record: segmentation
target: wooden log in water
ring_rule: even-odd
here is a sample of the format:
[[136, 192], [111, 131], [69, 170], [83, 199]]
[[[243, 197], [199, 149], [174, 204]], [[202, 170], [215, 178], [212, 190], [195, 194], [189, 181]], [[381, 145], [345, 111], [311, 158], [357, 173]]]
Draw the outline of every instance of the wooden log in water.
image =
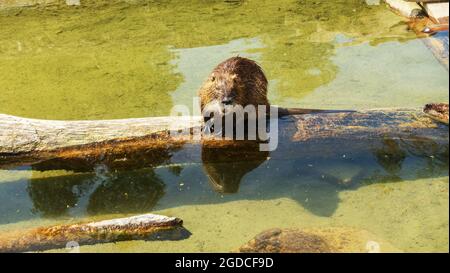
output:
[[155, 136], [169, 128], [176, 130], [186, 128], [193, 127], [201, 125], [201, 117], [157, 117], [115, 120], [62, 121], [29, 119], [0, 114], [0, 154], [13, 154], [36, 153], [64, 149], [70, 147], [77, 147], [84, 146], [96, 143], [103, 143], [108, 141], [136, 139], [153, 135]]
[[19, 161], [23, 164], [27, 164], [53, 158], [79, 159], [94, 160], [106, 155], [116, 155], [136, 153], [142, 150], [148, 149], [154, 152], [154, 156], [159, 158], [159, 150], [164, 154], [167, 149], [175, 149], [183, 145], [189, 138], [188, 134], [170, 137], [169, 130], [201, 127], [201, 117], [158, 117], [116, 120], [66, 121], [59, 121], [28, 119], [0, 114], [0, 167]]
[[415, 18], [419, 17], [423, 14], [422, 9], [420, 5], [414, 2], [407, 2], [403, 0], [385, 0], [385, 1], [390, 8], [401, 15], [408, 18]]
[[429, 17], [436, 23], [443, 24], [447, 24], [448, 26], [449, 20], [449, 3], [447, 2], [438, 2], [436, 3], [424, 3], [423, 5]]
[[[133, 164], [149, 166], [155, 166], [167, 161], [177, 150], [197, 147], [215, 149], [231, 148], [236, 151], [242, 148], [243, 154], [249, 146], [253, 152], [254, 142], [213, 139], [209, 136], [193, 137], [192, 132], [201, 129], [201, 117], [167, 117], [115, 120], [75, 121], [55, 121], [26, 119], [0, 114], [0, 168], [9, 168], [40, 163], [45, 165], [46, 161], [62, 165], [66, 168], [77, 170], [78, 164], [91, 165], [103, 162], [110, 166], [122, 166], [126, 168]], [[435, 120], [420, 109], [386, 109], [355, 112], [321, 113], [288, 116], [278, 119], [278, 141], [277, 154], [295, 156], [303, 154], [305, 146], [292, 145], [299, 142], [315, 144], [309, 146], [319, 146], [326, 141], [342, 139], [358, 148], [358, 142], [364, 146], [367, 141], [393, 138], [406, 140], [420, 138], [440, 141], [448, 144], [448, 127]], [[174, 135], [169, 132], [174, 128], [178, 130], [187, 129], [184, 133]], [[190, 153], [184, 153], [185, 158], [184, 162], [191, 162]]]
[[40, 228], [24, 232], [19, 231], [3, 233], [0, 237], [0, 252], [16, 252], [39, 251], [58, 248], [71, 247], [82, 245], [126, 240], [145, 239], [156, 233], [160, 234], [176, 228], [181, 228], [182, 220], [178, 218], [152, 214], [144, 214], [137, 216], [107, 220], [96, 222], [84, 223], [69, 225], [59, 225], [50, 227]]
[[[50, 121], [26, 119], [4, 115], [0, 115], [0, 168], [9, 168], [57, 159], [61, 162], [68, 162], [74, 166], [78, 160], [89, 163], [106, 162], [119, 165], [123, 163], [120, 158], [127, 158], [125, 162], [144, 151], [144, 156], [135, 158], [133, 164], [143, 159], [147, 165], [158, 165], [169, 157], [171, 153], [187, 146], [199, 146], [209, 148], [234, 148], [241, 147], [245, 150], [249, 143], [244, 141], [214, 140], [207, 136], [197, 139], [189, 133], [172, 135], [168, 128], [199, 130], [201, 126], [201, 118], [169, 117], [99, 121]], [[405, 139], [418, 138], [443, 139], [448, 141], [448, 128], [441, 128], [442, 126], [420, 110], [398, 110], [386, 109], [370, 111], [295, 115], [278, 120], [278, 141], [283, 144], [276, 149], [282, 154], [280, 150], [285, 150], [286, 154], [296, 154], [289, 143], [302, 142], [319, 143], [332, 139], [343, 139], [352, 141], [358, 147], [358, 142], [389, 137]]]

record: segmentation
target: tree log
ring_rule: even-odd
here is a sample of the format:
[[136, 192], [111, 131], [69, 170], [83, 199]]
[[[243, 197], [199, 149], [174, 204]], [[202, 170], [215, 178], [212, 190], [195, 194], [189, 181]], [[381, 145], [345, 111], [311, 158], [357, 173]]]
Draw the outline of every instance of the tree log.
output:
[[[218, 140], [208, 136], [194, 138], [191, 132], [201, 129], [202, 117], [163, 117], [117, 120], [65, 121], [33, 120], [5, 115], [0, 115], [0, 168], [8, 169], [24, 165], [33, 165], [39, 169], [48, 169], [61, 168], [85, 171], [100, 163], [113, 168], [124, 168], [148, 166], [156, 166], [164, 163], [205, 162], [205, 158], [200, 158], [199, 148], [203, 150], [220, 149], [224, 154], [235, 152], [249, 156], [253, 154], [260, 159], [262, 154], [258, 149], [255, 141], [237, 141], [222, 139]], [[350, 149], [354, 151], [358, 149], [366, 150], [368, 143], [389, 139], [400, 139], [404, 141], [426, 141], [448, 146], [448, 126], [435, 120], [420, 109], [386, 109], [355, 112], [321, 113], [288, 116], [278, 119], [278, 148], [270, 153], [271, 157], [289, 158], [303, 156], [308, 153], [326, 153], [332, 150]], [[170, 129], [188, 129], [183, 133], [174, 135], [170, 133]], [[176, 154], [176, 160], [172, 157]]]
[[420, 5], [416, 3], [410, 2], [406, 2], [402, 0], [386, 0], [386, 2], [391, 9], [392, 9], [401, 15], [408, 18], [414, 18], [419, 17], [422, 13], [422, 9]]
[[174, 232], [181, 234], [182, 219], [153, 214], [146, 214], [131, 217], [114, 219], [97, 222], [84, 223], [69, 225], [59, 225], [50, 227], [40, 228], [24, 232], [11, 232], [2, 234], [0, 238], [0, 252], [15, 252], [38, 251], [66, 247], [74, 247], [80, 245], [92, 244], [106, 242], [112, 242], [124, 240], [149, 239], [153, 235], [158, 234], [159, 239], [161, 239], [161, 235], [170, 231], [180, 228]]

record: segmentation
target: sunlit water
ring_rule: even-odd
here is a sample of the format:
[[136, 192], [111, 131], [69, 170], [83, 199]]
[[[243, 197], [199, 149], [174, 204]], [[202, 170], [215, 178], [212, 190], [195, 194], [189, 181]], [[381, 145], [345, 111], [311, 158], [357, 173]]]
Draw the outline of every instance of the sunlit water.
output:
[[[270, 82], [269, 97], [272, 103], [287, 107], [305, 107], [339, 109], [360, 109], [392, 107], [419, 107], [431, 101], [448, 102], [448, 72], [417, 37], [407, 30], [405, 22], [383, 6], [367, 6], [364, 1], [285, 1], [173, 1], [169, 4], [149, 1], [84, 1], [84, 6], [70, 8], [63, 5], [0, 9], [0, 112], [20, 116], [50, 119], [104, 119], [168, 115], [173, 105], [184, 104], [192, 109], [192, 100], [202, 82], [217, 63], [231, 56], [246, 56], [257, 60], [264, 69]], [[398, 143], [372, 143], [362, 152], [335, 150], [330, 145], [324, 146], [324, 154], [308, 154], [300, 159], [271, 159], [267, 153], [249, 163], [237, 158], [230, 163], [209, 164], [205, 161], [117, 171], [100, 164], [90, 172], [76, 172], [60, 170], [43, 171], [36, 167], [0, 171], [0, 230], [4, 231], [73, 222], [87, 218], [97, 219], [148, 212], [180, 217], [191, 234], [187, 239], [172, 241], [134, 241], [82, 247], [81, 251], [232, 251], [263, 230], [274, 227], [351, 227], [367, 230], [403, 251], [448, 251], [449, 234], [448, 143], [443, 151], [428, 151]]]

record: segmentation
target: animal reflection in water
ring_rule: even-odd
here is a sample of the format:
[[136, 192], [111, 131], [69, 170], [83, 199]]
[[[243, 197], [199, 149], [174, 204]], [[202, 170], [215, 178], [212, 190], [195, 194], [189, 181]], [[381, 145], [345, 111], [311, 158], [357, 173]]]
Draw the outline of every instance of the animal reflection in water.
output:
[[[140, 165], [133, 170], [129, 170], [130, 164], [125, 164], [127, 169], [114, 169], [115, 165], [107, 166], [108, 158], [104, 159], [104, 163], [96, 162], [95, 172], [87, 171], [87, 163], [82, 165], [82, 171], [64, 176], [31, 179], [28, 186], [28, 193], [33, 204], [33, 210], [45, 217], [52, 217], [84, 213], [91, 215], [125, 213], [140, 213], [152, 211], [163, 196], [176, 194], [166, 185], [178, 179], [191, 180], [190, 186], [193, 193], [183, 191], [182, 203], [187, 204], [199, 202], [196, 197], [203, 185], [194, 181], [208, 179], [213, 190], [220, 193], [239, 193], [242, 182], [252, 184], [252, 192], [244, 192], [245, 198], [269, 199], [283, 197], [289, 197], [296, 200], [313, 213], [326, 216], [334, 212], [339, 203], [338, 192], [342, 190], [356, 189], [369, 183], [391, 182], [448, 175], [448, 143], [438, 143], [429, 139], [404, 140], [387, 138], [379, 141], [368, 141], [367, 145], [360, 145], [361, 149], [352, 149], [353, 142], [325, 143], [317, 150], [310, 150], [318, 147], [311, 144], [298, 144], [297, 151], [303, 151], [301, 155], [293, 154], [294, 158], [281, 160], [286, 155], [275, 152], [260, 151], [258, 141], [241, 141], [226, 144], [222, 149], [204, 142], [201, 148], [202, 169], [180, 166], [168, 168], [161, 162], [161, 172], [154, 168], [147, 168]], [[343, 150], [353, 159], [346, 166], [359, 171], [349, 178], [340, 176]], [[52, 167], [48, 164], [41, 164], [32, 168], [39, 171], [39, 166], [48, 170]], [[210, 195], [207, 202], [225, 202]], [[170, 151], [164, 158], [169, 160], [174, 151]], [[252, 173], [252, 178], [244, 178], [248, 173]], [[166, 204], [162, 207], [170, 207], [174, 204]], [[312, 161], [314, 168], [308, 167]], [[261, 164], [268, 165], [261, 169]]]
[[[157, 203], [165, 194], [165, 184], [161, 177], [151, 168], [146, 168], [130, 171], [119, 171], [109, 170], [106, 164], [96, 164], [93, 173], [85, 172], [87, 166], [83, 164], [83, 172], [71, 175], [31, 179], [28, 186], [28, 193], [33, 203], [33, 211], [47, 217], [55, 217], [65, 215], [71, 210], [81, 206], [85, 207], [89, 215], [123, 213], [138, 213], [151, 211]], [[257, 167], [267, 159], [268, 152], [259, 152], [258, 143], [254, 142], [221, 150], [202, 147], [202, 153], [203, 167], [209, 179], [214, 190], [221, 193], [237, 193], [243, 176]], [[174, 174], [179, 176], [183, 168], [168, 168]], [[49, 168], [49, 164], [45, 164], [45, 168]]]
[[223, 148], [210, 148], [206, 145], [203, 145], [202, 150], [202, 156], [203, 168], [214, 190], [220, 193], [234, 193], [238, 192], [241, 181], [244, 176], [262, 164], [269, 157], [269, 152], [265, 151], [259, 151], [259, 143], [256, 141], [246, 141], [244, 145], [239, 145]]

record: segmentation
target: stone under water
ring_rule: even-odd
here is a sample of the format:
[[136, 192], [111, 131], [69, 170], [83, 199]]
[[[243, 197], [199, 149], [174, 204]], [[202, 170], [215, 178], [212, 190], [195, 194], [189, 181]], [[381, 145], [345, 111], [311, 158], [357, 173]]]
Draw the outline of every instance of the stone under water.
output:
[[257, 235], [246, 244], [240, 247], [238, 251], [245, 253], [337, 253], [360, 252], [368, 252], [372, 253], [385, 252], [400, 252], [396, 248], [367, 231], [350, 228], [335, 228], [295, 229], [283, 229], [275, 228], [264, 231]]

